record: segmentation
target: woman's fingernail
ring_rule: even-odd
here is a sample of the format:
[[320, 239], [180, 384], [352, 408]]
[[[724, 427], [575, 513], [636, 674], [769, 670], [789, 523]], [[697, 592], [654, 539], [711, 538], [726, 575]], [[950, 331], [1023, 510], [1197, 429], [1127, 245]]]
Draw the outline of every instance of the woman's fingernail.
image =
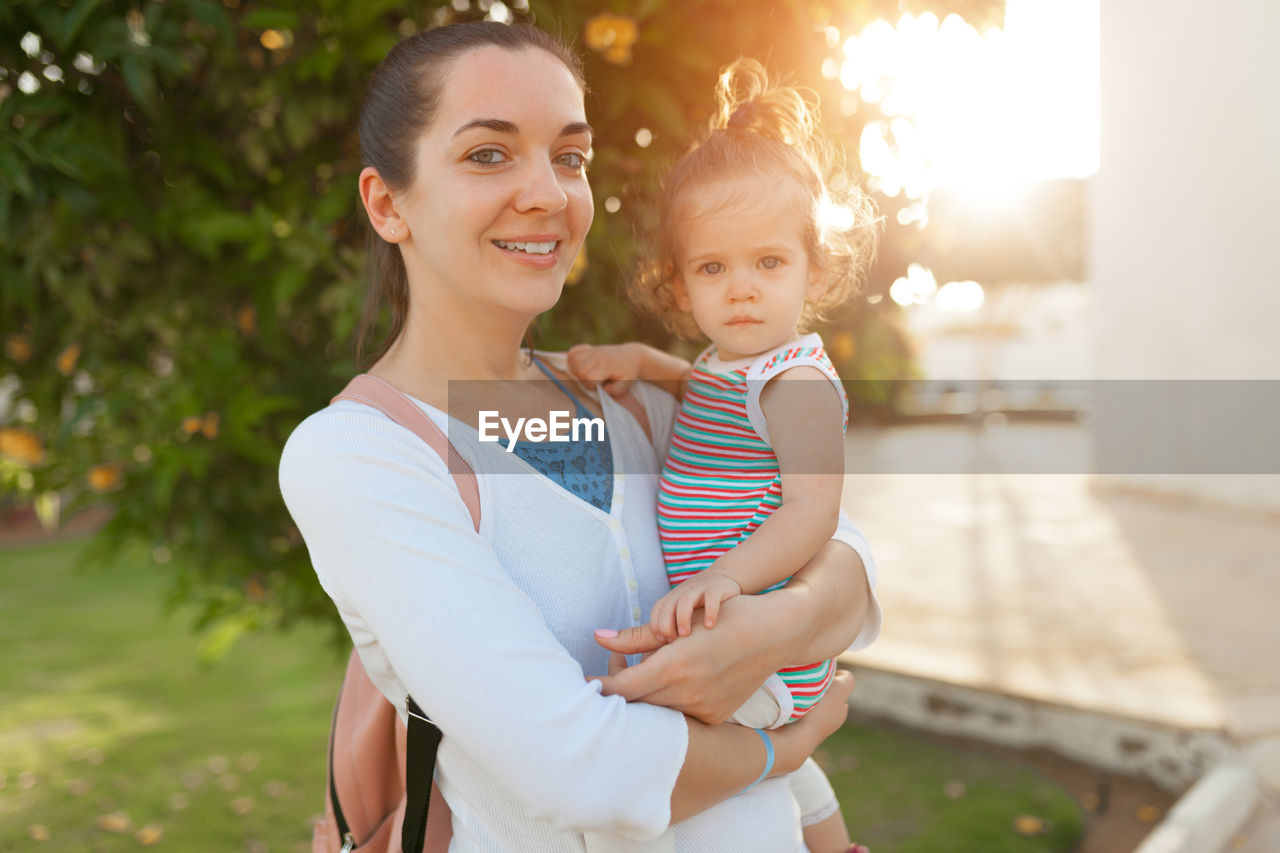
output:
[[618, 630], [606, 628], [604, 629], [596, 629], [594, 632], [595, 636], [602, 638], [616, 638], [619, 634]]

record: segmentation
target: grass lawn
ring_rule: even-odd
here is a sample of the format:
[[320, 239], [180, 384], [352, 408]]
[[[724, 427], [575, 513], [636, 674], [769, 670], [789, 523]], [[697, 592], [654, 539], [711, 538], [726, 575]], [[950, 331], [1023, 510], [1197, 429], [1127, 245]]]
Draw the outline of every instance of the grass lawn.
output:
[[[160, 571], [141, 556], [106, 571], [78, 572], [73, 568], [78, 542], [0, 552], [0, 687], [0, 850], [95, 851], [135, 850], [147, 845], [182, 851], [309, 851], [310, 822], [322, 805], [325, 736], [342, 666], [321, 631], [244, 638], [216, 667], [200, 666], [187, 617], [160, 615]], [[846, 727], [819, 755], [839, 793], [854, 837], [878, 853], [1053, 853], [1072, 850], [1084, 830], [1080, 809], [1066, 792], [1018, 767], [918, 739], [891, 729], [859, 724]]]

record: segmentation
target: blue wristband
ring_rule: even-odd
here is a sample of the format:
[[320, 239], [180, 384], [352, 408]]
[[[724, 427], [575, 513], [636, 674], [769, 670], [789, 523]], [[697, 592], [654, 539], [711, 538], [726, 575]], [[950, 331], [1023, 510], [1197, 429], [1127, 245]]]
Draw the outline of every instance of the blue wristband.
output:
[[775, 753], [772, 741], [768, 734], [763, 729], [757, 728], [753, 730], [763, 739], [766, 750], [766, 761], [764, 769], [759, 777], [739, 792], [739, 794], [744, 793], [757, 785], [762, 781], [769, 776], [773, 768], [775, 760]]

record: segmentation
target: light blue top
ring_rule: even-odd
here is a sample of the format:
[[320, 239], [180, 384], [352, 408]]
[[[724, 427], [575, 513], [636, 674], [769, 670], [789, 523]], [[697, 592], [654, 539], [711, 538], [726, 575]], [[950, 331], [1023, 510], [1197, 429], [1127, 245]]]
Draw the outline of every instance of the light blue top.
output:
[[[611, 446], [607, 428], [602, 441], [592, 440], [589, 429], [577, 441], [536, 442], [517, 441], [513, 452], [535, 469], [575, 496], [595, 506], [606, 513], [610, 513], [614, 472]], [[535, 357], [534, 362], [554, 384], [574, 402], [576, 418], [593, 418], [592, 412]], [[499, 442], [505, 448], [508, 442], [500, 437]]]

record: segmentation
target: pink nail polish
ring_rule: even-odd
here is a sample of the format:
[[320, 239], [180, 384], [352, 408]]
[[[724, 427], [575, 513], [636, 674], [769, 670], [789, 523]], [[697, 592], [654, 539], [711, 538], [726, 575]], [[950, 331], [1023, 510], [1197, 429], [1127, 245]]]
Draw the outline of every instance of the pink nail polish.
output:
[[616, 638], [619, 633], [616, 629], [609, 629], [597, 629], [593, 632], [597, 637], [604, 638]]

